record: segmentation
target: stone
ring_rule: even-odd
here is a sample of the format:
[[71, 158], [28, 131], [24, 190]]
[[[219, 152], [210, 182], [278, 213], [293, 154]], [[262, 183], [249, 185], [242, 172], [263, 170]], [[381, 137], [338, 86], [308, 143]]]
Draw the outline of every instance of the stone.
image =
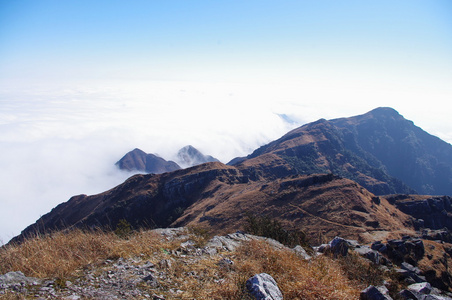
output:
[[0, 275], [0, 284], [7, 285], [24, 284], [35, 285], [39, 283], [39, 280], [35, 278], [30, 277], [26, 277], [21, 271], [18, 271], [14, 272], [9, 272], [3, 275]]
[[409, 285], [407, 288], [408, 290], [416, 292], [422, 294], [430, 294], [431, 290], [432, 292], [432, 287], [430, 283], [426, 282], [421, 282], [423, 283], [418, 283]]
[[154, 287], [154, 288], [159, 286], [160, 285], [157, 279], [154, 275], [151, 274], [141, 279], [144, 281], [152, 287]]
[[360, 300], [392, 300], [392, 298], [388, 295], [388, 291], [386, 287], [380, 287], [378, 288], [372, 285], [368, 287], [360, 293]]
[[312, 258], [306, 251], [302, 246], [298, 245], [291, 249], [299, 256], [306, 260], [310, 260]]
[[246, 286], [251, 295], [257, 300], [283, 300], [283, 295], [278, 287], [276, 282], [273, 277], [266, 273], [262, 273], [254, 276], [247, 280]]
[[354, 251], [358, 253], [360, 255], [366, 258], [376, 264], [382, 264], [383, 262], [383, 257], [376, 251], [366, 246], [363, 246], [359, 248], [355, 248]]
[[380, 241], [376, 241], [371, 244], [371, 249], [374, 250], [379, 251], [383, 246], [384, 248], [384, 244]]
[[420, 274], [420, 269], [406, 262], [404, 262], [401, 264], [401, 268], [408, 271], [409, 272], [410, 272], [414, 273], [418, 275]]
[[335, 256], [339, 255], [344, 256], [346, 256], [348, 252], [349, 247], [349, 243], [344, 239], [340, 237], [336, 237], [328, 244], [330, 245], [330, 249]]

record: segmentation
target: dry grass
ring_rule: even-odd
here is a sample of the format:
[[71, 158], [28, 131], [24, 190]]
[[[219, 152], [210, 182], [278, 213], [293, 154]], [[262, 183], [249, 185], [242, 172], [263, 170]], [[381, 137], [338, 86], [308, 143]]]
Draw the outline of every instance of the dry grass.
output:
[[[265, 242], [259, 241], [248, 242], [233, 252], [226, 252], [211, 256], [207, 255], [199, 256], [195, 255], [179, 256], [170, 253], [179, 248], [182, 240], [169, 241], [148, 230], [132, 234], [128, 239], [121, 239], [113, 233], [97, 232], [88, 232], [76, 230], [67, 233], [56, 233], [52, 235], [30, 239], [19, 245], [11, 245], [0, 250], [0, 274], [19, 270], [30, 276], [41, 278], [65, 278], [78, 275], [87, 266], [100, 266], [105, 259], [124, 258], [139, 256], [145, 257], [157, 265], [160, 260], [167, 259], [171, 261], [171, 266], [157, 270], [166, 274], [164, 279], [160, 279], [160, 287], [154, 288], [145, 285], [141, 288], [151, 294], [163, 295], [168, 299], [250, 299], [245, 290], [245, 283], [247, 279], [258, 273], [266, 272], [276, 279], [285, 299], [358, 299], [360, 287], [349, 280], [338, 262], [328, 257], [319, 257], [309, 262], [301, 259], [291, 251], [275, 249]], [[231, 265], [219, 263], [224, 258], [228, 258], [235, 262]], [[170, 293], [170, 289], [183, 291], [178, 294]], [[192, 235], [191, 240], [202, 237]]]
[[10, 271], [21, 271], [27, 276], [42, 278], [61, 278], [75, 274], [79, 270], [88, 265], [96, 263], [109, 258], [130, 257], [141, 253], [147, 254], [153, 251], [150, 245], [158, 246], [158, 239], [156, 235], [149, 231], [131, 235], [129, 239], [122, 239], [113, 233], [97, 231], [83, 231], [79, 229], [63, 233], [59, 232], [44, 236], [37, 236], [26, 241], [18, 245], [9, 245], [0, 249], [0, 275]]

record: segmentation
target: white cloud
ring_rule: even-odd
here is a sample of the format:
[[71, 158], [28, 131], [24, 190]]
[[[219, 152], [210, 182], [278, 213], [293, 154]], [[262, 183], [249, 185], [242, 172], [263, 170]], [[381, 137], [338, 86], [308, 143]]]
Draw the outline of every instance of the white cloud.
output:
[[[391, 106], [429, 132], [452, 140], [452, 123], [444, 122], [450, 109], [444, 100], [452, 94], [446, 91], [428, 99], [432, 89], [423, 90], [383, 86], [363, 81], [352, 82], [328, 80], [323, 81], [314, 79], [287, 82], [243, 84], [237, 83], [151, 82], [121, 83], [105, 85], [82, 84], [56, 87], [4, 88], [0, 94], [0, 179], [3, 184], [0, 190], [0, 239], [6, 241], [58, 204], [77, 194], [92, 194], [104, 191], [122, 182], [129, 175], [117, 171], [113, 164], [136, 146], [146, 152], [158, 154], [170, 160], [180, 147], [191, 144], [206, 154], [216, 157], [225, 163], [234, 157], [246, 155], [259, 146], [280, 137], [295, 126], [284, 122], [277, 114], [286, 114], [300, 125], [321, 118], [327, 119], [361, 114], [379, 106]], [[425, 102], [430, 105], [427, 112]]]

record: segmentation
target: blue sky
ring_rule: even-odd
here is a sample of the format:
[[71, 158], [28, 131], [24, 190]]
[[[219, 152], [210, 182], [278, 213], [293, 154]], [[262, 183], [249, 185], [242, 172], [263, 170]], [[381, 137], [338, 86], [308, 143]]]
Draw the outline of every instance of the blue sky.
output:
[[253, 76], [266, 79], [283, 78], [291, 79], [308, 76], [312, 73], [344, 73], [349, 74], [364, 73], [368, 77], [379, 76], [387, 70], [400, 75], [423, 76], [415, 72], [428, 73], [441, 77], [444, 72], [450, 77], [452, 44], [452, 4], [448, 1], [72, 1], [2, 1], [0, 12], [0, 61], [3, 71], [1, 77], [33, 80], [50, 78], [56, 80], [94, 79], [99, 80], [119, 79], [220, 80], [250, 80]]
[[[74, 195], [99, 193], [117, 185], [130, 175], [118, 172], [113, 164], [128, 151], [137, 147], [171, 160], [179, 148], [189, 144], [226, 162], [235, 157], [246, 155], [256, 148], [281, 136], [294, 127], [322, 118], [328, 119], [358, 115], [380, 106], [390, 106], [427, 131], [451, 143], [452, 79], [452, 2], [447, 0], [349, 1], [174, 1], [0, 0], [0, 182], [5, 183], [0, 192], [0, 241], [6, 241], [55, 206]], [[294, 123], [287, 123], [280, 116], [287, 115]]]

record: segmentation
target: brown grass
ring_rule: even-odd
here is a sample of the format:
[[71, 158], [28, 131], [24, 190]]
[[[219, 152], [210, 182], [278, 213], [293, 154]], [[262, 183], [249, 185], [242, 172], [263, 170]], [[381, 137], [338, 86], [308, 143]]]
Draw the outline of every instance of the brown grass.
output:
[[[57, 233], [47, 236], [40, 236], [30, 239], [19, 245], [10, 245], [0, 250], [0, 274], [12, 271], [23, 271], [25, 275], [41, 278], [64, 278], [79, 276], [84, 268], [90, 266], [102, 267], [102, 262], [108, 259], [142, 256], [156, 264], [163, 259], [168, 259], [172, 262], [169, 268], [158, 267], [160, 272], [165, 272], [166, 280], [160, 280], [160, 287], [154, 288], [144, 285], [140, 287], [147, 292], [165, 296], [166, 299], [250, 299], [245, 290], [245, 283], [247, 279], [258, 273], [266, 272], [276, 279], [285, 299], [358, 299], [360, 287], [349, 280], [338, 262], [326, 256], [315, 258], [309, 262], [301, 259], [290, 250], [275, 250], [268, 243], [261, 241], [250, 241], [233, 252], [223, 252], [218, 255], [190, 256], [182, 257], [171, 254], [171, 250], [178, 249], [183, 240], [167, 241], [151, 231], [143, 231], [133, 234], [127, 239], [121, 239], [113, 233], [97, 232], [88, 232], [76, 230], [65, 233]], [[218, 263], [224, 258], [228, 258], [235, 262], [231, 265]], [[183, 291], [177, 295], [170, 293], [170, 289]], [[192, 239], [201, 237], [188, 232]]]
[[65, 233], [59, 232], [44, 236], [37, 236], [17, 245], [8, 245], [0, 250], [0, 275], [10, 271], [21, 271], [27, 276], [41, 278], [61, 278], [72, 275], [85, 266], [96, 263], [109, 258], [130, 257], [141, 253], [146, 254], [152, 251], [149, 245], [155, 245], [157, 240], [156, 235], [149, 231], [131, 235], [129, 239], [125, 240], [110, 232], [92, 231], [84, 231], [76, 229]]

